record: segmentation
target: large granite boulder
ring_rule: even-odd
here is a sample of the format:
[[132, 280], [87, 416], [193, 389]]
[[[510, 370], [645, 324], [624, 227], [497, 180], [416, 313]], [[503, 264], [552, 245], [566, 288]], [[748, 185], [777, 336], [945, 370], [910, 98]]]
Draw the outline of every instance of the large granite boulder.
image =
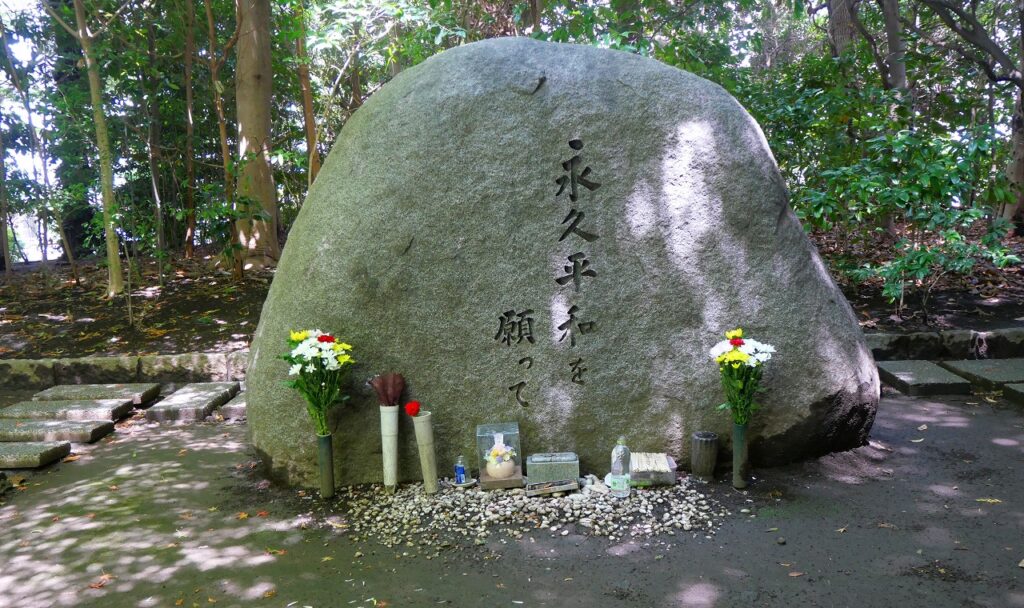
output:
[[[879, 388], [876, 369], [851, 310], [788, 206], [785, 187], [758, 124], [726, 91], [711, 82], [655, 61], [621, 52], [519, 39], [489, 40], [450, 50], [400, 74], [371, 98], [345, 125], [291, 232], [254, 339], [248, 377], [251, 440], [276, 478], [303, 485], [315, 484], [315, 436], [298, 394], [282, 386], [288, 366], [279, 359], [290, 329], [317, 328], [334, 332], [356, 348], [348, 400], [334, 416], [336, 473], [341, 484], [382, 479], [377, 401], [365, 383], [376, 372], [397, 371], [405, 375], [412, 395], [432, 411], [441, 474], [461, 452], [475, 464], [474, 431], [479, 422], [519, 421], [524, 451], [574, 450], [584, 469], [604, 473], [617, 435], [625, 434], [633, 450], [666, 451], [688, 463], [689, 435], [694, 430], [716, 430], [727, 442], [732, 422], [714, 407], [722, 401], [717, 369], [706, 353], [734, 325], [779, 349], [766, 368], [764, 408], [751, 425], [753, 463], [774, 464], [863, 445], [874, 417]], [[403, 414], [401, 476], [412, 479], [419, 474], [411, 423]]]

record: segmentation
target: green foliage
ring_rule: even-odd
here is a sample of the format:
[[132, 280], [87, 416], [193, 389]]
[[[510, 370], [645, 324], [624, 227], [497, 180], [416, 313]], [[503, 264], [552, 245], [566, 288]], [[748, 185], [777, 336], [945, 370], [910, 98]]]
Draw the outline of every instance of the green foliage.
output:
[[[1006, 176], [1011, 157], [1009, 133], [1016, 89], [1008, 83], [991, 84], [981, 68], [950, 48], [955, 36], [934, 12], [918, 3], [900, 3], [909, 91], [892, 90], [879, 66], [892, 59], [877, 3], [856, 3], [858, 18], [872, 40], [860, 35], [841, 57], [831, 56], [825, 11], [802, 0], [687, 0], [548, 0], [535, 20], [528, 2], [517, 0], [283, 0], [273, 3], [273, 139], [270, 152], [284, 229], [295, 219], [306, 192], [308, 161], [297, 67], [309, 67], [320, 152], [326, 154], [351, 114], [372, 94], [401, 72], [453, 46], [495, 36], [526, 35], [555, 42], [591, 44], [652, 57], [719, 83], [736, 96], [761, 124], [791, 192], [792, 206], [808, 228], [839, 233], [856, 242], [880, 242], [877, 235], [896, 226], [884, 250], [871, 260], [835, 260], [854, 281], [882, 281], [886, 295], [901, 303], [907, 289], [929, 290], [942, 276], [971, 274], [980, 267], [1020, 263], [1002, 243], [1009, 226], [995, 221], [995, 210], [1019, 198]], [[186, 222], [185, 122], [193, 121], [198, 242], [232, 255], [232, 225], [239, 219], [262, 217], [262, 207], [243, 198], [227, 204], [213, 94], [223, 95], [230, 149], [238, 150], [234, 89], [235, 54], [227, 52], [218, 83], [210, 83], [205, 4], [196, 1], [192, 113], [185, 112], [183, 57], [187, 29], [185, 2], [129, 3], [95, 40], [95, 50], [105, 82], [104, 101], [114, 153], [120, 236], [145, 255], [164, 256], [155, 245], [157, 221], [152, 178], [156, 177], [166, 235], [172, 249], [181, 250]], [[0, 122], [6, 148], [10, 201], [13, 212], [46, 218], [46, 204], [76, 218], [84, 205], [98, 206], [98, 178], [89, 95], [78, 42], [40, 11], [2, 9], [10, 43], [29, 44], [30, 60], [0, 69]], [[31, 138], [12, 87], [11, 70], [30, 86], [33, 109], [44, 129], [55, 184], [45, 189], [39, 177], [11, 160], [30, 151]], [[1022, 31], [1004, 2], [972, 4], [980, 23], [1014, 59]], [[231, 39], [237, 25], [233, 1], [211, 0], [213, 26], [220, 45]], [[93, 23], [102, 23], [124, 4], [115, 0], [86, 2]], [[304, 34], [308, 59], [299, 59], [295, 44]], [[94, 231], [91, 247], [101, 249], [103, 233]], [[156, 176], [151, 175], [149, 154], [156, 148]], [[242, 159], [229, 159], [232, 175]]]

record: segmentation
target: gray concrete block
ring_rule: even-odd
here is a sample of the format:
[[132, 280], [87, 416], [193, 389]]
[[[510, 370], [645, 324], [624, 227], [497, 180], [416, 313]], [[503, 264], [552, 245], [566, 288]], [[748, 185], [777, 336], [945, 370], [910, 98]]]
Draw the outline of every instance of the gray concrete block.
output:
[[232, 400], [220, 407], [218, 411], [225, 420], [246, 418], [246, 392], [239, 392]]
[[178, 383], [208, 381], [225, 381], [229, 379], [228, 373], [227, 354], [221, 353], [189, 353], [174, 355], [153, 355], [140, 357], [139, 381], [151, 381], [165, 383], [173, 382]]
[[884, 361], [878, 362], [879, 375], [882, 381], [908, 395], [970, 394], [971, 390], [970, 382], [931, 362], [927, 361], [908, 360], [906, 361]]
[[70, 453], [70, 442], [24, 442], [22, 443], [0, 443], [0, 469], [38, 468], [63, 458]]
[[55, 386], [34, 395], [32, 399], [43, 401], [116, 399], [120, 400], [129, 399], [134, 405], [142, 405], [158, 396], [161, 388], [159, 383], [113, 383], [111, 384], [95, 384], [61, 385]]
[[16, 403], [5, 408], [0, 408], [0, 418], [4, 419], [17, 418], [27, 418], [80, 421], [87, 420], [117, 420], [128, 415], [134, 409], [131, 399], [102, 399], [100, 400], [51, 401], [27, 401]]
[[238, 382], [223, 382], [221, 383], [195, 383], [184, 386], [147, 410], [147, 419], [159, 422], [171, 421], [188, 422], [201, 421], [217, 407], [229, 401], [239, 390]]
[[112, 432], [114, 428], [113, 422], [100, 420], [86, 421], [51, 420], [29, 419], [0, 419], [0, 442], [15, 442], [66, 441], [78, 443], [92, 443]]
[[1024, 359], [997, 359], [950, 361], [939, 362], [942, 366], [956, 374], [969, 380], [974, 384], [987, 388], [995, 389], [1007, 384], [1024, 383]]
[[244, 380], [249, 359], [249, 350], [238, 351], [227, 353], [226, 360], [226, 380]]
[[55, 364], [55, 380], [57, 384], [119, 383], [133, 382], [138, 378], [139, 356], [120, 356], [118, 357], [90, 357], [63, 359], [56, 359]]
[[46, 388], [55, 384], [55, 362], [51, 359], [36, 360], [22, 359], [0, 359], [0, 387], [7, 389], [31, 389]]
[[1019, 404], [1024, 405], [1024, 383], [1017, 384], [1008, 384], [1003, 387], [1005, 397], [1011, 401]]

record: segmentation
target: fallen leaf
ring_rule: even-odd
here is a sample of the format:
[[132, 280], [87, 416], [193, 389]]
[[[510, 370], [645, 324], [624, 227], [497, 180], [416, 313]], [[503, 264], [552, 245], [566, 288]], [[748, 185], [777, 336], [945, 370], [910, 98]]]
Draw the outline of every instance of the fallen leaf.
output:
[[107, 488], [111, 491], [117, 491], [119, 490], [119, 486], [115, 485], [111, 485]]
[[276, 589], [270, 589], [263, 594], [263, 598], [265, 599], [269, 599], [274, 597], [278, 594], [277, 593]]
[[183, 606], [184, 602], [184, 599], [182, 598], [178, 598], [180, 599], [176, 600], [174, 605], [177, 606]]
[[790, 577], [799, 577], [804, 575], [804, 573], [802, 572], [792, 572], [788, 573], [789, 578]]
[[1022, 559], [1019, 563], [1018, 565], [1020, 568], [1024, 568], [1024, 559]]
[[912, 439], [911, 442], [915, 443], [919, 443], [924, 441], [924, 439], [923, 438], [920, 438], [916, 439]]
[[180, 457], [183, 456], [187, 453], [187, 449], [181, 449], [178, 453], [177, 455]]
[[767, 532], [775, 532], [779, 530], [779, 528], [775, 527], [771, 527], [773, 528], [768, 528], [764, 531]]
[[217, 601], [217, 600], [211, 597], [208, 597], [207, 602], [211, 604], [215, 604]]
[[791, 563], [787, 563], [779, 562], [779, 566], [780, 565], [784, 567], [789, 567], [793, 565]]
[[898, 529], [896, 525], [890, 523], [884, 522], [882, 522], [878, 524], [878, 528], [894, 529]]
[[103, 573], [97, 581], [89, 584], [89, 588], [95, 589], [99, 589], [104, 587], [111, 581], [115, 578], [111, 574]]
[[321, 557], [321, 562], [325, 562], [332, 561], [334, 558], [331, 556], [326, 556], [322, 558]]
[[845, 533], [847, 530], [847, 526], [845, 526], [835, 530], [836, 532], [841, 533]]
[[1003, 502], [1002, 500], [995, 498], [984, 497], [986, 498], [980, 498], [976, 499], [976, 502], [991, 504], [999, 504]]
[[257, 516], [260, 517], [264, 518], [268, 516], [269, 512], [265, 510], [260, 510], [262, 511], [257, 512]]
[[928, 428], [927, 424], [923, 424], [918, 427], [917, 428], [918, 431], [924, 431], [928, 429]]
[[285, 549], [273, 549], [268, 547], [265, 550], [268, 555], [285, 555], [288, 551]]
[[64, 462], [73, 462], [79, 460], [82, 456], [78, 454], [70, 454], [61, 461]]
[[210, 512], [215, 512], [219, 510], [220, 509], [216, 506], [214, 506], [207, 509]]
[[244, 520], [249, 518], [249, 514], [246, 512], [240, 512], [236, 514], [236, 519], [240, 520]]

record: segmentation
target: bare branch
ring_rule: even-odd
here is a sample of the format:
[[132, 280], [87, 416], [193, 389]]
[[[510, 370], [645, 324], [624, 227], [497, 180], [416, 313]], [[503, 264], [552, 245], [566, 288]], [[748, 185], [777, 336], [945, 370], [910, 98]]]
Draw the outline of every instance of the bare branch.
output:
[[40, 6], [62, 27], [71, 35], [76, 39], [80, 39], [79, 33], [75, 29], [70, 27], [49, 5], [46, 0], [40, 0]]
[[858, 14], [858, 7], [861, 0], [856, 0], [848, 5], [852, 22], [858, 31], [868, 43], [876, 66], [880, 74], [883, 86], [887, 90], [892, 88], [890, 77], [890, 71], [887, 63], [878, 48], [877, 42], [864, 25]]
[[997, 84], [1002, 83], [1012, 83], [1017, 86], [1021, 86], [1021, 79], [1018, 73], [1015, 78], [1014, 73], [1006, 74], [997, 72], [994, 61], [986, 58], [980, 54], [969, 49], [960, 44], [952, 43], [947, 44], [938, 40], [933, 36], [921, 29], [913, 20], [901, 19], [903, 24], [909, 31], [913, 31], [934, 46], [942, 50], [954, 52], [962, 58], [980, 67], [990, 81]]
[[236, 27], [230, 39], [228, 40], [223, 49], [223, 54], [221, 60], [222, 64], [230, 51], [237, 42], [240, 34], [243, 20], [243, 15], [240, 9], [239, 0], [236, 0], [235, 4], [236, 10]]
[[[976, 16], [966, 11], [960, 6], [952, 3], [947, 0], [918, 0], [933, 10], [945, 24], [964, 40], [988, 56], [1004, 70], [1005, 74], [998, 75], [999, 81], [1011, 81], [1019, 87], [1024, 88], [1024, 80], [1019, 67], [999, 46], [990, 36]], [[991, 79], [995, 73], [994, 66], [986, 62], [982, 65]]]
[[[100, 37], [120, 14], [124, 10], [131, 5], [132, 0], [126, 0], [96, 31], [93, 35], [94, 38]], [[148, 3], [148, 0], [144, 0], [140, 6], [140, 9], [144, 9]]]

